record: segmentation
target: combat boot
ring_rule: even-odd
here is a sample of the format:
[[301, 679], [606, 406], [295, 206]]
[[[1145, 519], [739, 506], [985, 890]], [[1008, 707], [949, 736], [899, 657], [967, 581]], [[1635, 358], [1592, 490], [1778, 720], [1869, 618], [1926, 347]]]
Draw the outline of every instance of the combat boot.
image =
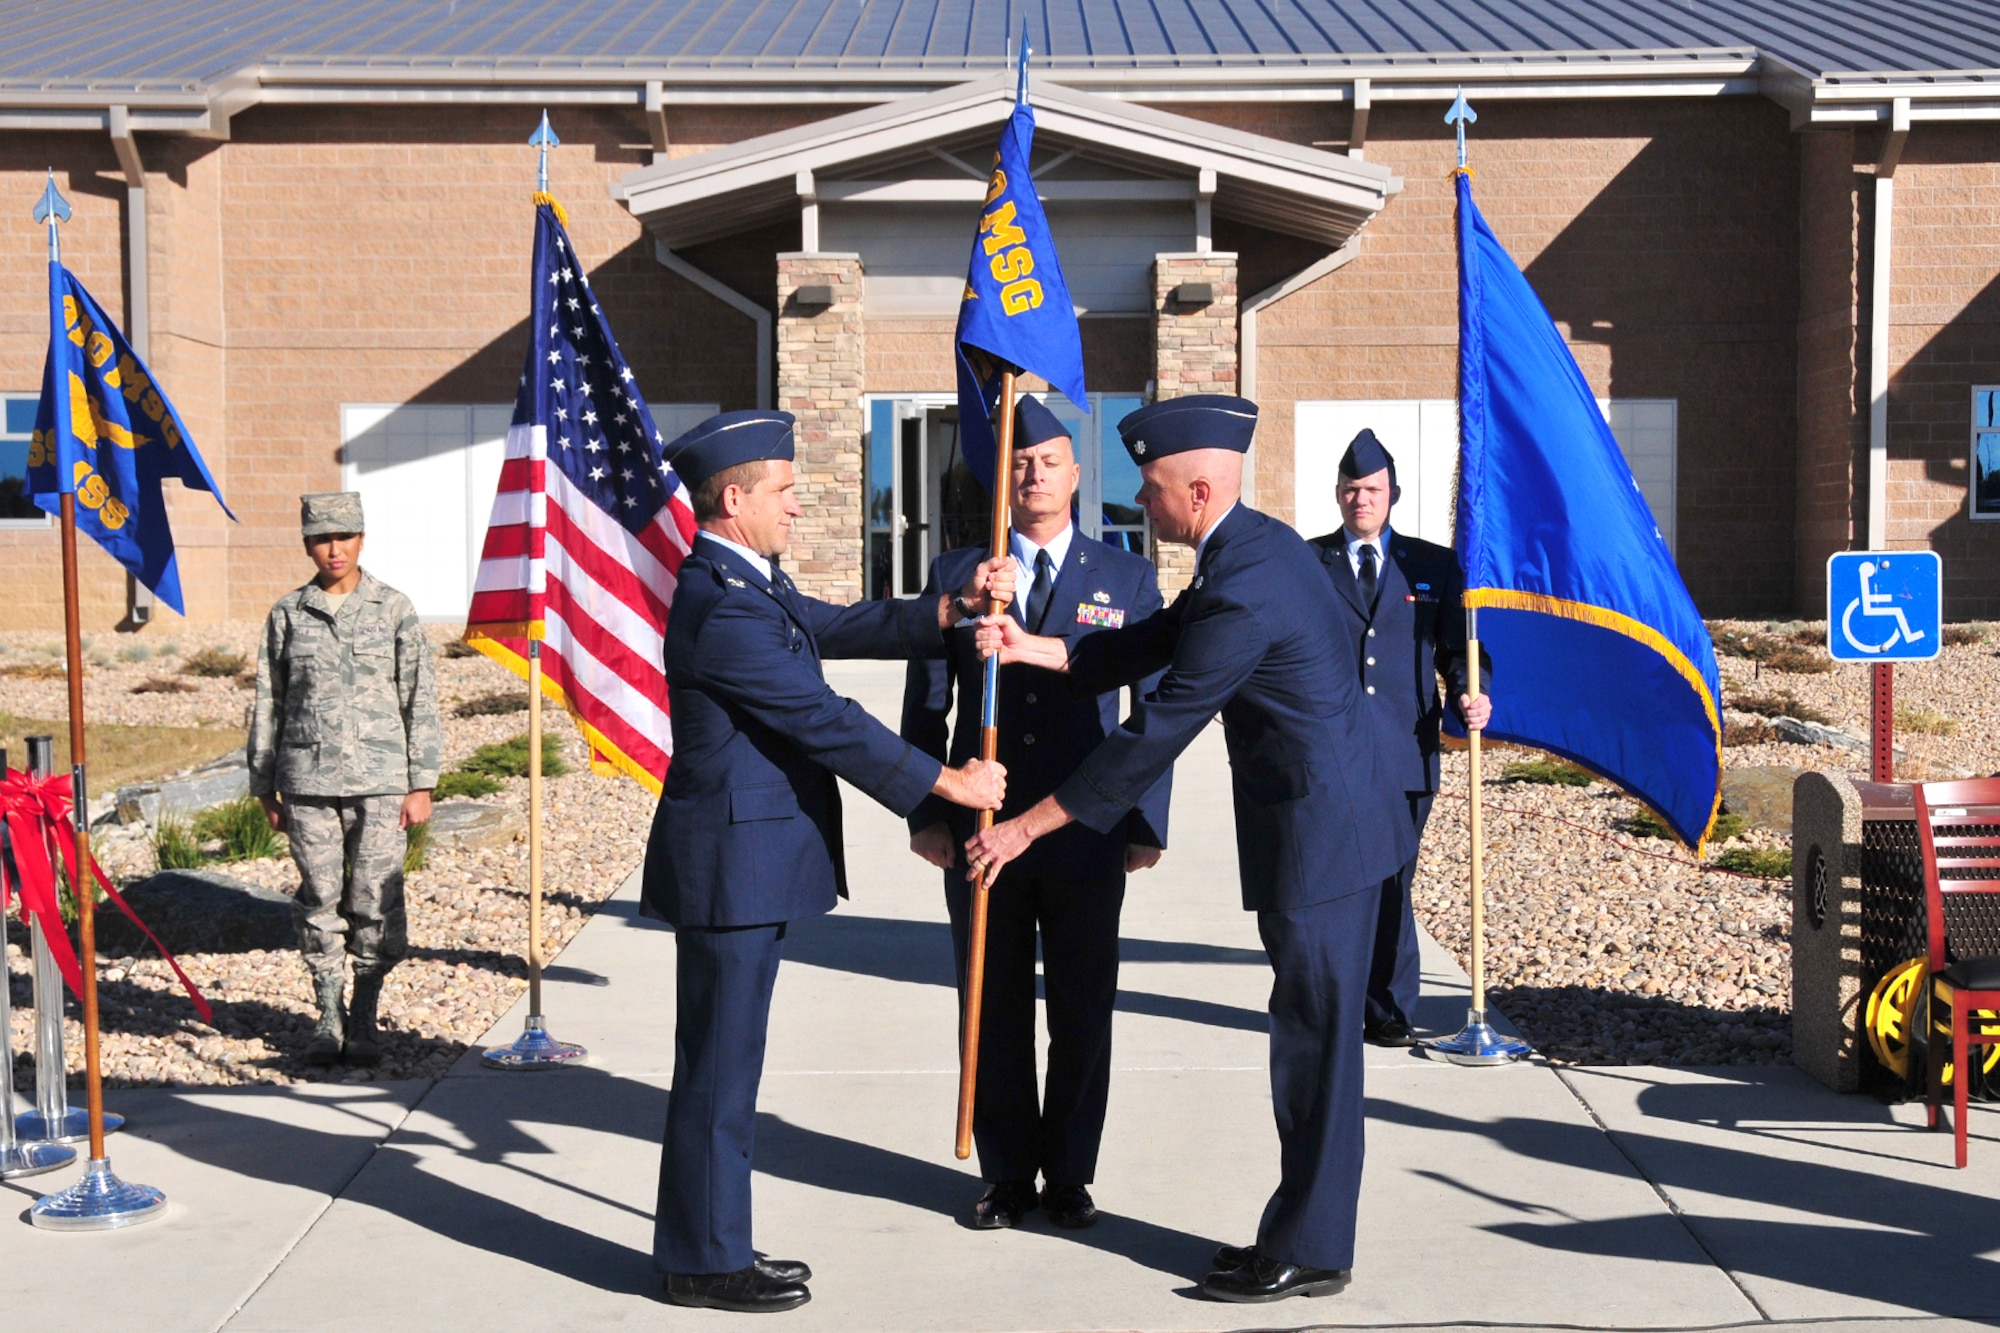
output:
[[377, 1029], [377, 1010], [387, 968], [356, 968], [353, 994], [342, 1057], [347, 1064], [372, 1067], [380, 1064], [382, 1055]]
[[345, 982], [344, 968], [313, 971], [314, 984], [320, 1016], [303, 1056], [306, 1063], [317, 1066], [331, 1066], [341, 1059], [346, 1032], [346, 1019], [342, 999]]

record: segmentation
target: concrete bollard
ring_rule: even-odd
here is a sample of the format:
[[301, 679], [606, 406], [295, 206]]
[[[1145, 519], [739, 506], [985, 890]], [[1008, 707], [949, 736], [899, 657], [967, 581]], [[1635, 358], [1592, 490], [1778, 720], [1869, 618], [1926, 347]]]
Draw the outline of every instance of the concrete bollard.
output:
[[1866, 1040], [1862, 1027], [1868, 992], [1864, 987], [1861, 927], [1863, 828], [1863, 801], [1853, 782], [1838, 773], [1805, 772], [1795, 780], [1793, 794], [1792, 1030], [1794, 1062], [1798, 1067], [1836, 1091], [1853, 1092], [1861, 1089]]

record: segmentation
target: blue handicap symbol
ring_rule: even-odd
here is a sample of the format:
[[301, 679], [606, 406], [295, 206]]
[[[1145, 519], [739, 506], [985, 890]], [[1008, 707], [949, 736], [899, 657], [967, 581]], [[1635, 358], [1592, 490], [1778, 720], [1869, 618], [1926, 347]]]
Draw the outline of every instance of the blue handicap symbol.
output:
[[1941, 559], [1934, 551], [1850, 552], [1833, 554], [1828, 563], [1828, 650], [1836, 660], [1881, 662], [1935, 659], [1942, 647]]

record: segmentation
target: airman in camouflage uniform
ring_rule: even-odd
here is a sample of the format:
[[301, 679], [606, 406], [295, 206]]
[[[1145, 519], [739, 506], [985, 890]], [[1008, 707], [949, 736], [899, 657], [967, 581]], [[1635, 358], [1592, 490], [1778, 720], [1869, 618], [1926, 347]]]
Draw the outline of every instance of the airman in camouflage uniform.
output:
[[[431, 650], [410, 600], [362, 571], [357, 563], [365, 527], [359, 494], [349, 492], [302, 495], [302, 532], [319, 573], [314, 581], [282, 597], [271, 610], [259, 649], [255, 704], [248, 744], [251, 792], [261, 799], [274, 827], [286, 829], [302, 881], [293, 908], [302, 951], [313, 976], [321, 1015], [305, 1059], [314, 1064], [379, 1064], [376, 1012], [384, 976], [407, 951], [403, 866], [407, 826], [427, 820], [439, 769], [441, 734]], [[343, 1007], [347, 955], [355, 964], [352, 1003]]]

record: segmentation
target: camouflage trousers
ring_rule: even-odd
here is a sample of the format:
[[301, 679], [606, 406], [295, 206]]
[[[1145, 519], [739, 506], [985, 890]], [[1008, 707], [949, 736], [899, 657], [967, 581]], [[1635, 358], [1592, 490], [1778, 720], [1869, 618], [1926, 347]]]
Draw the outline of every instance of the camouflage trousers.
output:
[[354, 957], [357, 968], [389, 968], [408, 952], [404, 886], [405, 831], [399, 826], [402, 794], [349, 797], [285, 796], [284, 806], [292, 853], [302, 879], [294, 904], [294, 919], [304, 959], [314, 971], [342, 969], [344, 954]]

